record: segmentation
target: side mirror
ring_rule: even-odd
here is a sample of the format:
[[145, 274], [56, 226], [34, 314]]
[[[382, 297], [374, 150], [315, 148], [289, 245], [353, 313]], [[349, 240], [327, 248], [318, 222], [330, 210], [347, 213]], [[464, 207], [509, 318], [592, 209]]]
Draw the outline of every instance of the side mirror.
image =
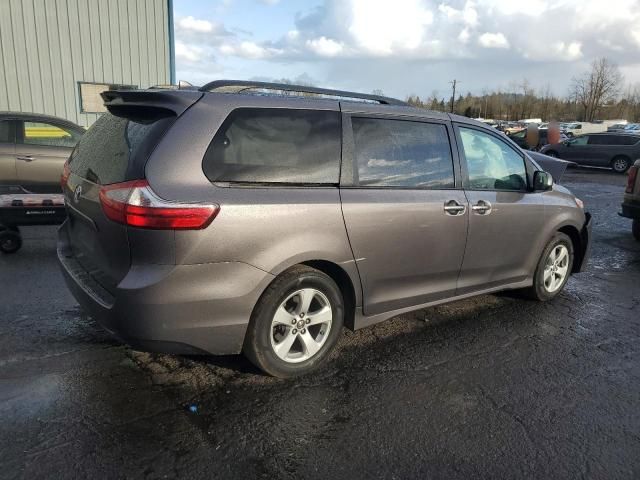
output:
[[553, 179], [550, 173], [543, 171], [534, 171], [533, 184], [534, 191], [548, 191], [552, 189], [553, 183]]

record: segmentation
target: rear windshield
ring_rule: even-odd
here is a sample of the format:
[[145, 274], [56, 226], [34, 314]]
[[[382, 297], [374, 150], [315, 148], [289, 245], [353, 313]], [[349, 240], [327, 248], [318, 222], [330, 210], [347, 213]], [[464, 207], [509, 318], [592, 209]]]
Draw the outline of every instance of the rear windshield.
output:
[[154, 116], [147, 120], [134, 121], [123, 117], [115, 116], [109, 113], [105, 113], [91, 126], [83, 136], [70, 157], [70, 167], [72, 172], [88, 180], [98, 184], [109, 184], [143, 178], [144, 174], [144, 166], [150, 154], [174, 119], [174, 116]]
[[340, 113], [333, 111], [316, 111], [310, 110], [241, 108], [233, 111], [219, 129], [207, 151], [203, 163], [203, 171], [211, 182], [284, 183], [311, 184], [338, 184], [340, 171], [341, 135]]

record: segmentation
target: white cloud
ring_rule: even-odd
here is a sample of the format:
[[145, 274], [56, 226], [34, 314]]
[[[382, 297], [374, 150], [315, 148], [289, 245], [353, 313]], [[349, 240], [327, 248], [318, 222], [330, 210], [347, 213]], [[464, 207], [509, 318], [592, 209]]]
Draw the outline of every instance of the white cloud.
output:
[[469, 40], [471, 35], [468, 28], [464, 28], [459, 34], [457, 38], [460, 42], [464, 44], [468, 43]]
[[274, 48], [262, 46], [252, 41], [244, 41], [234, 44], [230, 43], [226, 43], [220, 46], [220, 52], [225, 55], [230, 56], [236, 56], [249, 59], [267, 59], [282, 54], [282, 50]]
[[582, 49], [582, 44], [579, 42], [573, 42], [566, 44], [562, 41], [555, 44], [555, 49], [557, 54], [561, 56], [565, 60], [577, 60], [583, 56]]
[[175, 41], [175, 56], [178, 61], [184, 61], [189, 63], [193, 63], [197, 62], [202, 59], [203, 55], [203, 49], [199, 47], [188, 45], [180, 41]]
[[442, 2], [438, 7], [439, 11], [450, 21], [455, 22], [462, 22], [469, 26], [476, 26], [478, 23], [479, 15], [474, 1], [467, 1], [462, 9], [457, 9]]
[[391, 2], [384, 0], [351, 0], [351, 22], [348, 29], [358, 47], [371, 54], [383, 56], [393, 54], [397, 50], [410, 50], [418, 48], [425, 37], [425, 28], [433, 22], [433, 14], [425, 5], [423, 1], [417, 0], [398, 0]]
[[[546, 13], [551, 8], [555, 5], [560, 5], [561, 1], [553, 0], [480, 0], [480, 7], [487, 10], [490, 16], [501, 16], [522, 15], [535, 17], [539, 17]], [[572, 9], [578, 10], [582, 8], [583, 0], [579, 0], [572, 2], [575, 4]], [[605, 3], [605, 0], [595, 0], [601, 2]]]
[[208, 33], [213, 31], [214, 27], [213, 23], [209, 21], [197, 19], [192, 16], [188, 16], [177, 19], [177, 24], [178, 28], [195, 31], [196, 32]]
[[478, 39], [478, 43], [485, 48], [495, 48], [508, 49], [510, 45], [507, 39], [504, 34], [499, 32], [495, 33], [486, 32], [481, 35]]
[[330, 39], [323, 36], [318, 38], [306, 41], [306, 46], [312, 51], [318, 55], [325, 57], [334, 57], [338, 55], [342, 52], [344, 48], [343, 44]]

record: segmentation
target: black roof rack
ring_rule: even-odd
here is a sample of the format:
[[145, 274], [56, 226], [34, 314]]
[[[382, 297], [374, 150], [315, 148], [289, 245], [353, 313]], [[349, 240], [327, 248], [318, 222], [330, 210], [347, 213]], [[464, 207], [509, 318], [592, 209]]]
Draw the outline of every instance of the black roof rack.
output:
[[354, 92], [329, 89], [301, 85], [278, 83], [254, 81], [230, 80], [217, 80], [208, 83], [201, 87], [199, 91], [208, 92], [225, 88], [230, 90], [234, 88], [233, 93], [240, 93], [246, 90], [259, 89], [264, 90], [283, 91], [287, 91], [313, 94], [364, 100], [375, 102], [386, 105], [391, 105], [408, 106], [406, 102], [394, 98], [370, 94], [366, 94]]

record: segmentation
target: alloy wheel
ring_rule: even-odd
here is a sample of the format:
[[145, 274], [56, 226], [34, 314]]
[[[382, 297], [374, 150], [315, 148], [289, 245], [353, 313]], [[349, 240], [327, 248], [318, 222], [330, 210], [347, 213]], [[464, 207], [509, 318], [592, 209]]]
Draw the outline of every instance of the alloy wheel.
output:
[[626, 160], [622, 158], [619, 158], [613, 161], [613, 168], [616, 172], [620, 172], [621, 173], [627, 170], [628, 164], [627, 160]]
[[310, 359], [320, 351], [327, 339], [332, 323], [333, 314], [330, 302], [322, 292], [313, 288], [306, 288], [296, 291], [289, 295], [281, 304], [276, 311], [272, 320], [270, 336], [272, 349], [281, 360], [290, 363], [298, 363]]
[[569, 252], [566, 246], [562, 244], [557, 244], [551, 251], [546, 261], [544, 271], [544, 287], [547, 292], [552, 293], [558, 290], [562, 285], [568, 275], [569, 257]]

